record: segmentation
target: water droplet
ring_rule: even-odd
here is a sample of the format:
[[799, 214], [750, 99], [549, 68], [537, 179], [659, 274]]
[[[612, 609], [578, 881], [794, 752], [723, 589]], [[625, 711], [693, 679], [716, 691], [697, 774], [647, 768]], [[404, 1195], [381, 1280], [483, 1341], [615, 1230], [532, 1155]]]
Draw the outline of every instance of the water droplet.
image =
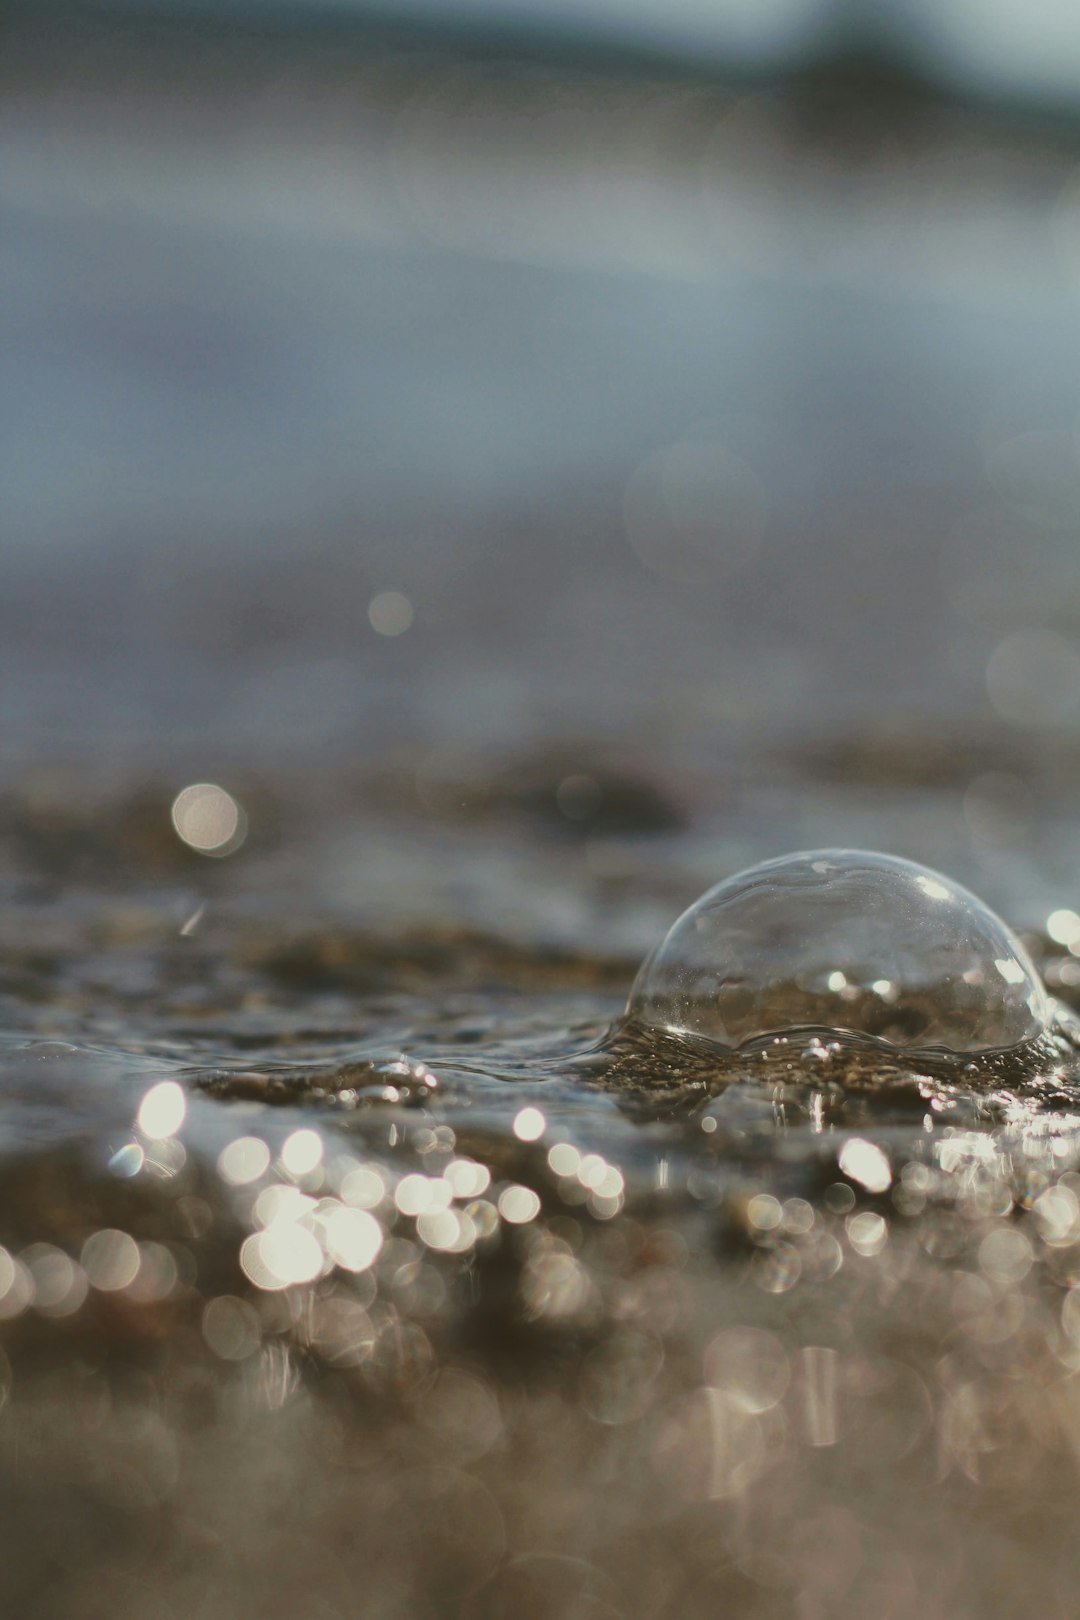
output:
[[795, 854], [766, 862], [716, 885], [684, 913], [641, 967], [628, 1004], [628, 1015], [643, 1025], [706, 1038], [731, 1049], [776, 1032], [799, 1029], [870, 1037], [901, 1049], [972, 1053], [1008, 1049], [1041, 1036], [1048, 1027], [1052, 1011], [1038, 973], [1014, 932], [976, 897], [947, 878], [905, 860], [877, 853], [834, 850]]

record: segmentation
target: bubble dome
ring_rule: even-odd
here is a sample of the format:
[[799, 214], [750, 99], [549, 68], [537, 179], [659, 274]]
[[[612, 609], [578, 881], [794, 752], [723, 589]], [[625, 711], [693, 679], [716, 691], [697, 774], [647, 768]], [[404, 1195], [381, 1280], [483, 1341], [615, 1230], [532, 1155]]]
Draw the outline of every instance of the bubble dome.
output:
[[1014, 932], [973, 894], [935, 871], [893, 856], [851, 849], [796, 853], [762, 863], [714, 886], [683, 914], [642, 965], [631, 993], [626, 1014], [640, 1024], [736, 1048], [771, 1034], [804, 1029], [872, 1039], [903, 1050], [971, 1054], [1011, 1049], [1045, 1034], [1051, 1019], [1051, 1007], [1037, 970]]

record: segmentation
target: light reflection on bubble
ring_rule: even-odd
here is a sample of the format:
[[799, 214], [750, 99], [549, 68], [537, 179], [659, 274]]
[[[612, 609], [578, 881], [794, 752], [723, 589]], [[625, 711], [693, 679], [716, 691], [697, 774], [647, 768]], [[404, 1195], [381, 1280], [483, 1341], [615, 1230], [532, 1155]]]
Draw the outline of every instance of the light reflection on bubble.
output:
[[852, 1138], [842, 1147], [838, 1160], [840, 1168], [850, 1179], [859, 1183], [871, 1193], [884, 1193], [892, 1183], [892, 1173], [887, 1156], [877, 1145], [860, 1138]]
[[21, 1252], [20, 1261], [29, 1274], [32, 1283], [34, 1308], [41, 1314], [52, 1317], [63, 1317], [73, 1314], [82, 1304], [87, 1294], [87, 1280], [84, 1272], [66, 1253], [52, 1245], [39, 1243], [31, 1245]]
[[218, 858], [230, 855], [240, 848], [247, 836], [247, 817], [235, 798], [222, 787], [211, 783], [196, 783], [184, 788], [177, 796], [172, 805], [171, 818], [177, 834], [186, 845], [202, 854]]
[[441, 1178], [429, 1177], [419, 1173], [413, 1173], [402, 1178], [395, 1190], [395, 1205], [401, 1214], [410, 1217], [447, 1210], [453, 1196], [451, 1185]]
[[[1051, 960], [1046, 965], [1045, 971], [1047, 983], [1055, 988], [1068, 990], [1080, 987], [1080, 963], [1073, 960]], [[1070, 947], [1070, 951], [1075, 955], [1080, 944], [1079, 940], [1075, 947]]]
[[569, 1143], [556, 1143], [548, 1151], [548, 1165], [557, 1176], [570, 1177], [577, 1175], [582, 1161], [582, 1156], [576, 1147]]
[[261, 1329], [258, 1315], [248, 1303], [233, 1296], [219, 1295], [208, 1301], [202, 1313], [202, 1333], [210, 1349], [223, 1360], [243, 1361], [257, 1350], [261, 1341]]
[[839, 1437], [838, 1416], [838, 1395], [840, 1356], [834, 1348], [807, 1344], [800, 1352], [799, 1360], [804, 1436], [809, 1446], [816, 1448], [835, 1446]]
[[595, 1153], [589, 1153], [580, 1160], [577, 1170], [577, 1178], [583, 1187], [590, 1188], [597, 1187], [603, 1180], [607, 1172], [608, 1166], [602, 1155]]
[[491, 1181], [491, 1174], [487, 1167], [475, 1161], [466, 1159], [455, 1159], [443, 1170], [443, 1176], [450, 1187], [455, 1199], [474, 1199], [480, 1197], [487, 1189]]
[[814, 1242], [801, 1251], [804, 1266], [808, 1274], [820, 1282], [839, 1273], [844, 1261], [844, 1252], [837, 1238], [830, 1233], [819, 1233]]
[[311, 1129], [303, 1128], [292, 1133], [286, 1140], [281, 1149], [281, 1160], [286, 1170], [293, 1176], [302, 1177], [311, 1173], [318, 1167], [322, 1160], [324, 1149], [323, 1141], [319, 1133]]
[[613, 1220], [623, 1208], [624, 1200], [621, 1192], [607, 1193], [599, 1189], [589, 1190], [586, 1206], [590, 1214], [599, 1221]]
[[755, 1281], [759, 1289], [768, 1294], [783, 1294], [794, 1288], [799, 1281], [803, 1270], [803, 1263], [800, 1250], [790, 1243], [781, 1240], [758, 1255], [755, 1270]]
[[848, 1217], [845, 1226], [849, 1243], [858, 1254], [866, 1258], [872, 1257], [880, 1253], [888, 1239], [888, 1227], [884, 1218], [876, 1211], [863, 1211]]
[[362, 1272], [373, 1264], [382, 1246], [384, 1232], [376, 1219], [367, 1211], [338, 1204], [320, 1216], [320, 1226], [327, 1254], [342, 1268], [355, 1273]]
[[376, 1343], [376, 1331], [368, 1310], [357, 1300], [334, 1294], [314, 1302], [309, 1319], [309, 1343], [331, 1367], [353, 1368], [362, 1366], [371, 1359]]
[[775, 1405], [785, 1396], [790, 1380], [789, 1357], [777, 1336], [763, 1330], [747, 1327], [726, 1329], [709, 1343], [704, 1360], [706, 1384], [723, 1391], [747, 1412], [762, 1412]]
[[298, 1188], [287, 1184], [276, 1183], [262, 1189], [257, 1196], [253, 1208], [253, 1217], [256, 1224], [266, 1229], [277, 1221], [297, 1222], [316, 1208], [316, 1200]]
[[816, 1218], [814, 1208], [807, 1200], [798, 1197], [786, 1199], [783, 1204], [781, 1225], [784, 1231], [790, 1234], [802, 1235], [812, 1231]]
[[142, 1168], [150, 1175], [161, 1179], [170, 1180], [178, 1176], [187, 1162], [187, 1150], [179, 1139], [170, 1136], [156, 1139], [148, 1139], [144, 1151]]
[[1042, 1193], [1036, 1198], [1032, 1206], [1038, 1225], [1039, 1234], [1043, 1242], [1054, 1247], [1061, 1247], [1080, 1240], [1080, 1201], [1074, 1188], [1063, 1176], [1059, 1182]]
[[292, 1221], [278, 1220], [264, 1230], [248, 1237], [240, 1248], [240, 1265], [253, 1284], [260, 1289], [272, 1291], [310, 1282], [321, 1274], [324, 1264], [323, 1251], [313, 1233]]
[[782, 1205], [772, 1194], [756, 1194], [747, 1203], [747, 1219], [751, 1227], [760, 1232], [770, 1232], [779, 1227], [782, 1219]]
[[31, 1274], [22, 1262], [13, 1258], [7, 1250], [0, 1246], [0, 1322], [17, 1317], [32, 1303], [34, 1296], [34, 1283]]
[[115, 1175], [123, 1179], [129, 1179], [139, 1173], [144, 1163], [144, 1150], [138, 1143], [130, 1142], [116, 1151], [108, 1161], [108, 1168]]
[[258, 1354], [245, 1362], [244, 1368], [254, 1404], [271, 1413], [282, 1411], [294, 1397], [299, 1387], [300, 1375], [294, 1356], [288, 1344], [277, 1342], [264, 1343]]
[[138, 1245], [139, 1263], [136, 1274], [125, 1290], [127, 1297], [139, 1303], [150, 1304], [166, 1299], [177, 1285], [179, 1277], [176, 1259], [169, 1248], [159, 1243], [149, 1241]]
[[513, 1121], [513, 1133], [520, 1141], [531, 1142], [539, 1140], [546, 1128], [545, 1116], [538, 1108], [530, 1106], [520, 1110]]
[[475, 1238], [475, 1229], [468, 1215], [453, 1209], [425, 1211], [417, 1217], [417, 1236], [426, 1247], [436, 1251], [450, 1253], [463, 1253], [470, 1247]]
[[387, 1197], [387, 1186], [381, 1174], [374, 1167], [363, 1165], [349, 1170], [341, 1180], [340, 1195], [344, 1202], [357, 1208], [367, 1210], [377, 1208]]
[[136, 1117], [136, 1128], [146, 1137], [153, 1139], [163, 1139], [171, 1137], [180, 1129], [186, 1114], [187, 1104], [185, 1094], [179, 1085], [172, 1081], [162, 1081], [151, 1088], [142, 1099]]
[[524, 1305], [531, 1317], [557, 1320], [575, 1317], [585, 1312], [595, 1300], [595, 1286], [586, 1267], [565, 1249], [548, 1247], [530, 1257], [523, 1276], [521, 1288]]
[[396, 1269], [391, 1280], [391, 1292], [396, 1305], [408, 1316], [427, 1319], [437, 1316], [446, 1305], [447, 1287], [443, 1272], [421, 1257], [407, 1262]]
[[512, 1185], [503, 1189], [498, 1198], [498, 1210], [503, 1219], [512, 1225], [524, 1225], [534, 1220], [540, 1212], [541, 1204], [538, 1195], [530, 1188], [519, 1185]]
[[244, 1186], [258, 1180], [269, 1168], [271, 1157], [269, 1146], [259, 1138], [247, 1136], [234, 1139], [221, 1150], [217, 1162], [218, 1171], [224, 1181], [233, 1186]]
[[139, 1269], [140, 1259], [139, 1247], [130, 1234], [116, 1229], [103, 1229], [89, 1237], [83, 1247], [81, 1258], [82, 1266], [91, 1285], [101, 1292], [115, 1292], [125, 1289], [134, 1281]]
[[1072, 909], [1062, 908], [1051, 912], [1046, 923], [1046, 932], [1051, 939], [1069, 948], [1080, 941], [1080, 916]]
[[468, 1204], [464, 1212], [470, 1220], [477, 1241], [491, 1238], [498, 1229], [498, 1213], [495, 1206], [487, 1199], [479, 1199]]
[[720, 1501], [738, 1498], [751, 1489], [771, 1458], [776, 1441], [782, 1442], [780, 1413], [750, 1413], [730, 1399], [722, 1389], [703, 1388], [670, 1404], [658, 1426], [651, 1461], [666, 1490], [682, 1501]]
[[980, 1268], [990, 1278], [1008, 1284], [1018, 1283], [1028, 1274], [1033, 1262], [1033, 1253], [1031, 1244], [1025, 1233], [1017, 1229], [1008, 1227], [998, 1227], [987, 1234], [980, 1244], [978, 1254]]

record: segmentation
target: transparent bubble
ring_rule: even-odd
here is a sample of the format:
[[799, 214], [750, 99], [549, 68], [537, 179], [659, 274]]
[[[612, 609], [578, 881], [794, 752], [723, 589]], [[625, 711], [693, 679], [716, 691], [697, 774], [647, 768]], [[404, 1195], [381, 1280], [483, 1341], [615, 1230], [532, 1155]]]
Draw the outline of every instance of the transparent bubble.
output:
[[974, 1053], [1013, 1048], [1046, 1032], [1052, 1011], [1037, 971], [1014, 933], [976, 897], [940, 874], [894, 856], [849, 850], [828, 850], [788, 855], [744, 871], [712, 888], [682, 915], [641, 967], [630, 997], [628, 1015], [644, 1025], [706, 1038], [732, 1049], [766, 1035], [794, 1029], [814, 1029], [875, 1038], [901, 1049]]

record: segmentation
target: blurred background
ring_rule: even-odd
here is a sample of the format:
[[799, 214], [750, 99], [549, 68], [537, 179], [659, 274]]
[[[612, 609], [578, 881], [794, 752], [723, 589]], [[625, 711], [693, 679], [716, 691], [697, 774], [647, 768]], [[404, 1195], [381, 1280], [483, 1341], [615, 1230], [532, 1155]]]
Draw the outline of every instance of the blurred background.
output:
[[[573, 883], [618, 881], [649, 866], [637, 839], [682, 827], [681, 861], [716, 872], [715, 829], [749, 857], [804, 843], [874, 842], [944, 865], [1029, 919], [1073, 894], [1079, 849], [1070, 811], [1080, 773], [1080, 10], [1059, 0], [656, 0], [337, 0], [145, 0], [145, 4], [14, 7], [0, 58], [0, 312], [5, 382], [0, 419], [0, 774], [8, 805], [70, 830], [112, 805], [210, 778], [277, 807], [251, 819], [251, 842], [342, 814], [322, 898], [341, 891], [343, 824], [390, 860], [386, 891], [415, 870], [428, 885], [466, 845], [435, 837], [430, 867], [414, 866], [430, 824], [480, 826], [467, 849], [489, 875], [551, 846], [541, 890], [574, 843]], [[525, 924], [573, 936], [581, 916], [549, 903]], [[500, 869], [491, 825], [512, 851]], [[514, 905], [487, 919], [512, 929]]]

